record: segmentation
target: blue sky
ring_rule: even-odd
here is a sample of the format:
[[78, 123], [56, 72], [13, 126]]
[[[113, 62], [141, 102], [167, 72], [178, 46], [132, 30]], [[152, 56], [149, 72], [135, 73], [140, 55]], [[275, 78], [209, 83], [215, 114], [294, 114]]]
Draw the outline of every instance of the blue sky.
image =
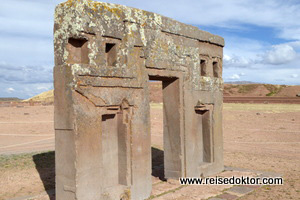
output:
[[[255, 82], [277, 84], [300, 85], [300, 0], [294, 0], [176, 0], [153, 0], [149, 1], [133, 0], [111, 0], [106, 2], [117, 3], [158, 13], [185, 23], [193, 25], [212, 33], [220, 35], [225, 38], [226, 45], [224, 49], [224, 66], [223, 77], [224, 81], [251, 81]], [[0, 97], [12, 97], [27, 98], [53, 88], [52, 72], [54, 63], [53, 54], [53, 39], [52, 35], [54, 10], [55, 6], [64, 0], [1, 0], [0, 13]]]

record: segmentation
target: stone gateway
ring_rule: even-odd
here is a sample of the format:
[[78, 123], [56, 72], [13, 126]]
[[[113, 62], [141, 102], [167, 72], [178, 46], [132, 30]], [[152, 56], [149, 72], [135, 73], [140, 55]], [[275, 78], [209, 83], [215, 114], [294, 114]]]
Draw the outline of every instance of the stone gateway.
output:
[[206, 176], [223, 171], [222, 101], [223, 97], [222, 63], [224, 39], [194, 27], [154, 13], [119, 5], [82, 0], [71, 0], [57, 5], [55, 13], [54, 38], [55, 59], [54, 76], [55, 98], [56, 187], [56, 200], [141, 200], [150, 197], [152, 184], [151, 177], [151, 158], [149, 80], [160, 80], [163, 86], [164, 142], [164, 170], [166, 178], [193, 177]]

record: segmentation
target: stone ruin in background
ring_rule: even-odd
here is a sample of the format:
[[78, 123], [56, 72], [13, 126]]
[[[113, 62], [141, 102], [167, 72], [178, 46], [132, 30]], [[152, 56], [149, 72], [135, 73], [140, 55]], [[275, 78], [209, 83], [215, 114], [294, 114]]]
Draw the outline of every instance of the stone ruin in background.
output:
[[192, 177], [207, 176], [223, 170], [222, 105], [223, 90], [222, 63], [224, 40], [220, 37], [157, 14], [125, 6], [81, 0], [70, 0], [57, 6], [55, 13], [54, 38], [55, 54], [54, 80], [55, 90], [56, 179], [56, 199], [61, 200], [112, 200], [127, 199], [136, 200], [145, 199], [150, 196], [152, 184], [151, 177], [151, 153], [149, 87], [149, 80], [160, 80], [163, 86], [164, 144], [164, 172], [166, 178]]

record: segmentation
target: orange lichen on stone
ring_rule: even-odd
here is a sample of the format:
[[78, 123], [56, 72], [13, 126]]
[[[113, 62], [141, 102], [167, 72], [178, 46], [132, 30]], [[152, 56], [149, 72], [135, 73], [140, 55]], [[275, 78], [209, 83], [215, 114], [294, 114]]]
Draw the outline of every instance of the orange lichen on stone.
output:
[[94, 2], [94, 7], [95, 9], [100, 7], [101, 12], [103, 10], [105, 10], [110, 12], [119, 18], [121, 17], [122, 11], [120, 8], [115, 8], [108, 6], [104, 4], [102, 4], [98, 2]]
[[74, 3], [81, 2], [83, 1], [81, 0], [69, 0], [61, 4], [68, 6], [68, 7], [72, 7], [74, 5], [76, 4]]

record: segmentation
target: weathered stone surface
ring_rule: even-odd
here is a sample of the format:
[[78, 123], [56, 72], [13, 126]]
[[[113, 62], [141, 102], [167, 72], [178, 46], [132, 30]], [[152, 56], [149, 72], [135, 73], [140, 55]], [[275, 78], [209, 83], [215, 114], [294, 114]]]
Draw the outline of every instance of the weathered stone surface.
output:
[[249, 193], [253, 191], [254, 189], [249, 187], [243, 186], [235, 186], [231, 188], [226, 191], [226, 192], [234, 195], [241, 196]]
[[217, 197], [225, 200], [235, 200], [239, 198], [239, 196], [234, 195], [226, 193], [224, 193], [220, 195]]
[[154, 13], [119, 5], [82, 0], [70, 0], [56, 7], [54, 31], [55, 65], [54, 71], [55, 99], [56, 161], [56, 189], [57, 199], [73, 199], [83, 200], [104, 199], [108, 200], [125, 199], [139, 200], [149, 198], [151, 191], [151, 152], [150, 129], [149, 80], [162, 81], [164, 110], [164, 164], [165, 178], [176, 178], [188, 176], [206, 176], [223, 170], [222, 107], [223, 93], [222, 64], [224, 40], [220, 37]]

